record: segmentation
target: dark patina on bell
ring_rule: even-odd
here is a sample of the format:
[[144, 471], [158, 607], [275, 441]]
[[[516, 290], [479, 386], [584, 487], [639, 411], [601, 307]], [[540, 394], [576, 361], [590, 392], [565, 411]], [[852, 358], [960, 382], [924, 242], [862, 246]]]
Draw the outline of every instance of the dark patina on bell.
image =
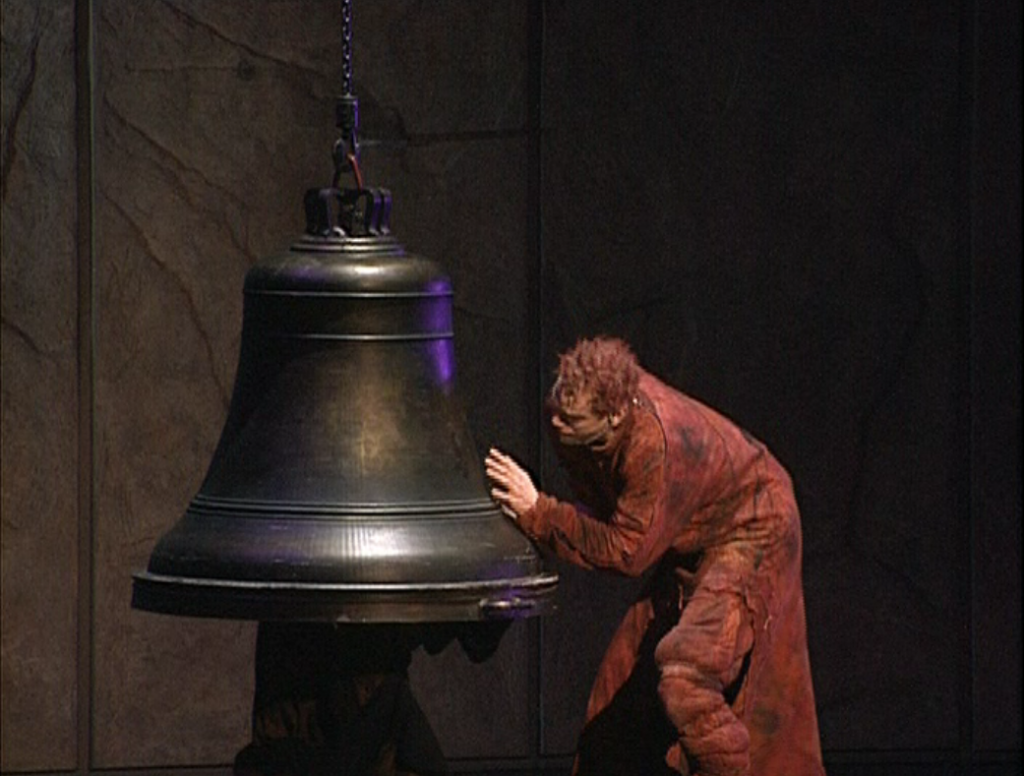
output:
[[179, 522], [156, 543], [146, 571], [134, 575], [132, 606], [168, 614], [256, 620], [324, 620], [336, 622], [432, 622], [507, 619], [536, 615], [549, 610], [558, 576], [544, 569], [536, 548], [501, 513], [488, 494], [480, 459], [456, 393], [451, 281], [435, 262], [406, 252], [389, 232], [390, 193], [382, 189], [328, 189], [309, 191], [306, 200], [307, 230], [287, 251], [253, 266], [245, 278], [241, 351], [228, 419], [204, 481]]

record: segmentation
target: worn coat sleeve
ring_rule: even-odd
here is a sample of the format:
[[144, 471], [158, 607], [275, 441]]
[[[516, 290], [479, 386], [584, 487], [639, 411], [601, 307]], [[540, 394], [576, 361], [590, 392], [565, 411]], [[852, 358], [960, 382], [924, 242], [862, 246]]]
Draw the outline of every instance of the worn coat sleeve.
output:
[[559, 557], [586, 568], [602, 568], [633, 576], [646, 570], [637, 561], [637, 550], [651, 531], [664, 472], [665, 443], [657, 421], [643, 414], [635, 423], [620, 449], [601, 462], [603, 472], [595, 468], [590, 481], [580, 484], [579, 493], [586, 494], [587, 504], [568, 503], [541, 492], [536, 505], [519, 519], [521, 527], [540, 543], [552, 549]]

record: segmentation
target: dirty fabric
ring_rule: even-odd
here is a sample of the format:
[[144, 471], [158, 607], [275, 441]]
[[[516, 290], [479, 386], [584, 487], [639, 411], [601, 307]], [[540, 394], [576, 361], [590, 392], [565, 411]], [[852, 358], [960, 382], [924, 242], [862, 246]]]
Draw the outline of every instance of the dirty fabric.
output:
[[801, 572], [801, 530], [798, 510], [789, 475], [762, 444], [719, 413], [642, 372], [639, 394], [616, 442], [606, 450], [555, 445], [581, 503], [571, 504], [541, 493], [535, 507], [519, 518], [523, 530], [561, 557], [584, 567], [637, 576], [650, 573], [644, 590], [620, 624], [606, 652], [593, 687], [578, 748], [576, 770], [581, 776], [680, 773], [692, 776], [824, 776], [807, 648]]

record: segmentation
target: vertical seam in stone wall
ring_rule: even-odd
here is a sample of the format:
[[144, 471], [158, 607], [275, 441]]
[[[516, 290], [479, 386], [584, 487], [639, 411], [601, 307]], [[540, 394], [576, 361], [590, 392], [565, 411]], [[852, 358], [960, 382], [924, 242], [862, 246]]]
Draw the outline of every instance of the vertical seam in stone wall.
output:
[[94, 169], [94, 77], [93, 0], [75, 0], [74, 12], [75, 80], [76, 97], [75, 118], [77, 243], [76, 248], [77, 288], [77, 403], [78, 459], [77, 636], [76, 709], [77, 773], [86, 775], [91, 767], [93, 672], [93, 593], [94, 497], [94, 278], [95, 256], [94, 225], [95, 184]]
[[958, 577], [965, 582], [960, 588], [959, 605], [961, 626], [958, 641], [957, 691], [958, 705], [958, 756], [965, 773], [974, 758], [974, 629], [975, 551], [973, 488], [974, 484], [973, 467], [974, 445], [971, 407], [974, 390], [972, 374], [973, 300], [972, 259], [974, 255], [973, 223], [976, 198], [972, 173], [976, 156], [975, 141], [978, 40], [976, 0], [965, 0], [959, 8], [958, 110], [960, 134], [954, 208], [957, 221], [955, 277], [957, 350], [959, 370], [955, 376], [955, 460], [952, 461], [957, 514], [960, 521], [960, 541], [967, 551], [960, 554]]
[[[542, 154], [544, 20], [543, 0], [530, 0], [527, 4], [527, 82], [526, 111], [528, 146], [527, 202], [528, 212], [527, 234], [531, 264], [526, 274], [526, 290], [527, 330], [529, 337], [528, 365], [529, 373], [528, 395], [530, 400], [527, 416], [534, 431], [530, 444], [530, 456], [536, 471], [540, 472], [540, 452], [543, 441], [543, 414], [541, 410], [543, 398], [542, 354], [543, 338], [543, 237], [542, 186], [543, 177]], [[530, 633], [531, 646], [528, 699], [530, 716], [535, 720], [530, 733], [530, 755], [534, 770], [546, 750], [545, 735], [543, 650], [545, 631], [543, 618], [535, 618], [536, 622]]]

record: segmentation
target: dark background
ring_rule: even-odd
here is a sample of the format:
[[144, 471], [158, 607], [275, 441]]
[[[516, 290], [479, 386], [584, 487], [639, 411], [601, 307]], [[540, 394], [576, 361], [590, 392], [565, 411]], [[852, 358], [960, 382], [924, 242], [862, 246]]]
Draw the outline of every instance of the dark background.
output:
[[[585, 334], [626, 336], [650, 370], [725, 412], [768, 443], [793, 473], [803, 511], [809, 636], [826, 766], [835, 774], [1017, 774], [1021, 773], [1020, 3], [1004, 2], [645, 2], [626, 5], [572, 0], [363, 0], [354, 4], [355, 90], [362, 104], [363, 170], [368, 183], [394, 190], [394, 231], [407, 248], [442, 263], [454, 279], [459, 390], [481, 450], [495, 443], [519, 455], [552, 491], [563, 492], [540, 426], [540, 408], [557, 352]], [[254, 625], [159, 616], [130, 610], [131, 577], [198, 488], [227, 412], [239, 344], [242, 278], [253, 262], [278, 251], [302, 231], [301, 193], [330, 182], [334, 100], [342, 79], [340, 3], [323, 0], [2, 0], [3, 74], [2, 478], [2, 772], [222, 773], [249, 735]], [[596, 662], [635, 584], [561, 566], [557, 613], [513, 625], [493, 660], [473, 666], [455, 646], [436, 657], [416, 654], [413, 682], [457, 773], [566, 773]]]

